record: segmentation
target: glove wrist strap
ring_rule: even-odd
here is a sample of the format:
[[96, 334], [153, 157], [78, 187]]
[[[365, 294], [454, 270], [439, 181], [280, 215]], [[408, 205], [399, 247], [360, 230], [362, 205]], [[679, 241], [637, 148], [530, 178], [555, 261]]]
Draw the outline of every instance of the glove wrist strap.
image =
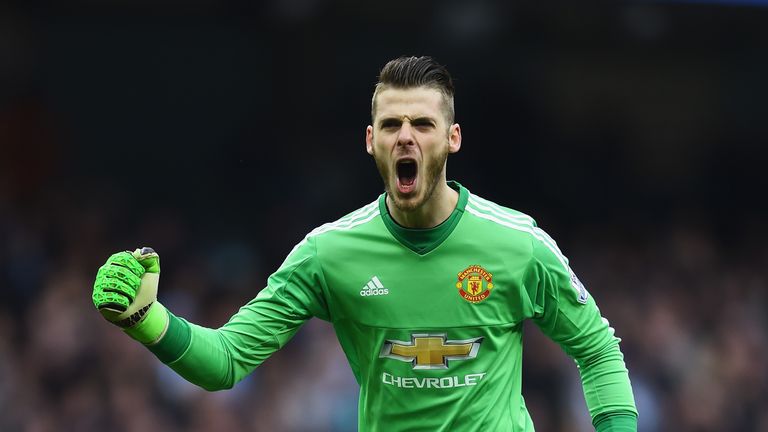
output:
[[146, 345], [150, 345], [158, 342], [164, 335], [167, 330], [169, 319], [167, 310], [163, 305], [156, 301], [149, 305], [149, 308], [141, 321], [136, 325], [132, 327], [124, 329], [125, 333], [134, 339]]

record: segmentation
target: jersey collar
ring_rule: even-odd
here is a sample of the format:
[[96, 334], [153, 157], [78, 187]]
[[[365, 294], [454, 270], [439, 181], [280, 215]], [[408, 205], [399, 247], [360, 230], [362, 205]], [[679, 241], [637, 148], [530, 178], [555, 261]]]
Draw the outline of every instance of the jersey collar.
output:
[[403, 245], [419, 255], [424, 255], [433, 250], [443, 242], [449, 236], [456, 226], [464, 212], [468, 199], [469, 191], [456, 181], [448, 181], [447, 185], [460, 193], [456, 207], [448, 218], [436, 227], [425, 229], [406, 228], [398, 224], [391, 216], [386, 205], [386, 193], [381, 194], [379, 198], [379, 208], [381, 216], [385, 225], [392, 235]]

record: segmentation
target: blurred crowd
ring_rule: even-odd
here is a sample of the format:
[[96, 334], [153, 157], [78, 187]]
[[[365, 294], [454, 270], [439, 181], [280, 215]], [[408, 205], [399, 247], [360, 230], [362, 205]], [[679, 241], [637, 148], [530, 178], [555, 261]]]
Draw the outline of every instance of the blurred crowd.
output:
[[[56, 2], [44, 1], [0, 3], [0, 432], [94, 431], [131, 432], [215, 431], [340, 432], [356, 430], [358, 388], [329, 324], [311, 319], [288, 344], [232, 390], [209, 393], [185, 382], [99, 315], [90, 301], [96, 269], [115, 251], [152, 245], [163, 258], [159, 299], [174, 313], [202, 325], [218, 327], [258, 292], [289, 251], [309, 230], [368, 203], [380, 192], [380, 181], [362, 142], [377, 70], [386, 60], [402, 54], [429, 54], [448, 65], [457, 82], [457, 113], [464, 135], [463, 151], [449, 162], [448, 175], [479, 195], [530, 214], [555, 238], [620, 338], [638, 406], [640, 431], [768, 432], [768, 254], [765, 102], [768, 98], [768, 8], [694, 6], [689, 2], [569, 2], [555, 8], [550, 2], [459, 1], [392, 4], [324, 1]], [[538, 432], [576, 432], [592, 430], [575, 364], [531, 324], [525, 328], [523, 393]]]
[[[6, 188], [0, 204], [0, 263], [0, 431], [66, 431], [356, 431], [357, 386], [329, 324], [312, 319], [289, 344], [232, 390], [210, 394], [180, 379], [142, 347], [100, 318], [89, 298], [95, 271], [110, 253], [144, 242], [156, 246], [164, 259], [159, 299], [177, 314], [204, 325], [219, 326], [261, 288], [270, 270], [259, 244], [248, 239], [215, 239], [198, 248], [199, 235], [186, 229], [182, 212], [146, 210], [147, 218], [131, 218], [126, 203], [93, 200], [88, 193], [74, 195], [69, 187], [52, 187], [34, 204], [21, 204]], [[768, 252], [758, 226], [741, 225], [720, 229], [701, 218], [688, 217], [666, 224], [583, 226], [568, 233], [553, 233], [622, 341], [622, 345], [640, 412], [640, 431], [768, 431], [768, 329], [766, 303]], [[524, 364], [524, 396], [539, 431], [587, 431], [591, 428], [574, 363], [532, 325], [527, 327]], [[292, 231], [281, 244], [284, 253], [304, 234]]]

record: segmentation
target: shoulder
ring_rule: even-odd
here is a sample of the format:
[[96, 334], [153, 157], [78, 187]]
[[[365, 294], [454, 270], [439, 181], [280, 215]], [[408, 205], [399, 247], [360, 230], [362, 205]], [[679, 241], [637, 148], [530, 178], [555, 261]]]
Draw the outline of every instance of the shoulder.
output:
[[554, 275], [562, 280], [570, 281], [570, 285], [578, 292], [578, 302], [586, 303], [588, 295], [584, 287], [570, 267], [568, 259], [563, 253], [553, 238], [539, 226], [532, 217], [519, 211], [502, 206], [471, 193], [467, 203], [466, 212], [485, 223], [499, 228], [492, 228], [497, 232], [519, 233], [505, 236], [501, 234], [495, 234], [499, 237], [508, 238], [519, 238], [518, 245], [525, 245], [530, 265], [539, 266], [549, 273]]
[[349, 213], [334, 221], [323, 224], [315, 228], [306, 235], [293, 249], [289, 255], [294, 253], [298, 249], [306, 247], [309, 243], [315, 243], [318, 239], [331, 237], [336, 233], [353, 233], [356, 231], [361, 230], [372, 221], [376, 220], [380, 213], [378, 203], [378, 199], [356, 210]]
[[503, 206], [474, 194], [470, 192], [465, 210], [472, 217], [483, 221], [491, 226], [496, 228], [501, 231], [508, 231], [521, 232], [533, 236], [538, 228], [537, 224], [534, 218], [522, 212]]
[[343, 216], [335, 221], [323, 224], [309, 232], [306, 237], [308, 238], [326, 236], [331, 233], [335, 232], [352, 231], [361, 229], [375, 219], [380, 215], [379, 204], [378, 199]]
[[466, 208], [466, 212], [474, 218], [487, 225], [499, 235], [513, 236], [528, 244], [533, 255], [538, 255], [542, 254], [551, 256], [566, 265], [567, 261], [554, 240], [546, 231], [539, 227], [535, 219], [529, 215], [517, 210], [503, 206], [474, 194], [470, 193]]

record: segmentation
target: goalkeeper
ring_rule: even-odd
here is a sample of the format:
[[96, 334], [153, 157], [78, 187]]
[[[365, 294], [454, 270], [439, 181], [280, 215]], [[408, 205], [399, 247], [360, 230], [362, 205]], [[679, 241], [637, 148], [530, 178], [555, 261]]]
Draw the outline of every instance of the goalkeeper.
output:
[[316, 317], [331, 322], [360, 387], [359, 431], [535, 431], [521, 392], [522, 322], [530, 319], [577, 363], [590, 416], [597, 431], [637, 431], [637, 413], [619, 341], [556, 244], [529, 216], [479, 197], [457, 182], [446, 180], [446, 159], [461, 148], [461, 129], [454, 119], [454, 88], [448, 71], [429, 57], [403, 57], [388, 62], [381, 71], [372, 99], [372, 121], [366, 130], [366, 150], [374, 159], [386, 189], [375, 201], [335, 221], [316, 228], [294, 247], [278, 270], [269, 277], [265, 288], [218, 329], [201, 327], [174, 315], [156, 300], [161, 263], [152, 248], [116, 253], [99, 269], [93, 289], [93, 303], [107, 320], [117, 325], [184, 378], [208, 390], [229, 389], [275, 352], [285, 345], [308, 318]]

